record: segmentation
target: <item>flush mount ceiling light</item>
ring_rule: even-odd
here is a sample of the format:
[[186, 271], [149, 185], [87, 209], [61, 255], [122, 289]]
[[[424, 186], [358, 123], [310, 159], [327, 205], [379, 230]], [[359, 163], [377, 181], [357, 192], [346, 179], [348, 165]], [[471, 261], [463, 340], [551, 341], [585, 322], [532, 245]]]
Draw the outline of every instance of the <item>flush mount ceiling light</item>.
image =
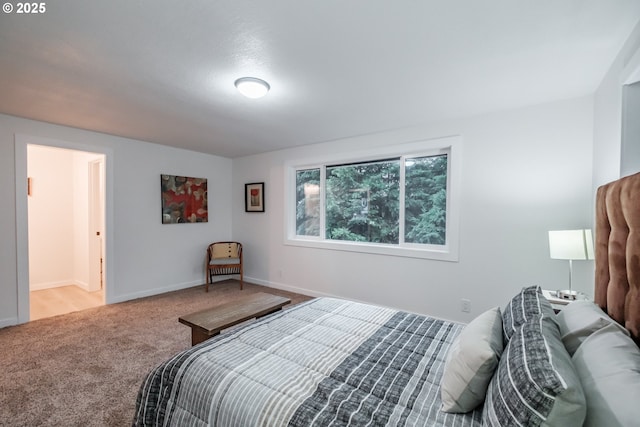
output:
[[245, 96], [252, 99], [264, 97], [270, 89], [270, 85], [265, 81], [258, 78], [250, 77], [243, 77], [236, 80], [234, 84], [240, 93]]

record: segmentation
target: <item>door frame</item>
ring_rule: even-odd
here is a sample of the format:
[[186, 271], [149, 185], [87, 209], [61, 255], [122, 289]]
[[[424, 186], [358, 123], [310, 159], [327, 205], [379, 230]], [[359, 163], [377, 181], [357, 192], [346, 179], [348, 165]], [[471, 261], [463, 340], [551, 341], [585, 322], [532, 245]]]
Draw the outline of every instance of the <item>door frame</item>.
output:
[[105, 239], [104, 268], [105, 283], [111, 284], [105, 287], [105, 304], [112, 302], [114, 270], [114, 234], [113, 189], [114, 185], [113, 168], [113, 152], [111, 148], [21, 134], [15, 134], [14, 144], [15, 150], [16, 220], [17, 282], [17, 307], [18, 323], [25, 323], [30, 320], [29, 285], [28, 213], [27, 176], [27, 148], [28, 144], [47, 146], [96, 153], [104, 155], [104, 235]]
[[[89, 188], [88, 227], [89, 279], [88, 283], [89, 291], [98, 291], [103, 289], [103, 285], [106, 283], [104, 275], [104, 257], [105, 249], [104, 244], [105, 240], [104, 235], [104, 157], [88, 161], [88, 190]], [[92, 242], [98, 234], [99, 243]]]

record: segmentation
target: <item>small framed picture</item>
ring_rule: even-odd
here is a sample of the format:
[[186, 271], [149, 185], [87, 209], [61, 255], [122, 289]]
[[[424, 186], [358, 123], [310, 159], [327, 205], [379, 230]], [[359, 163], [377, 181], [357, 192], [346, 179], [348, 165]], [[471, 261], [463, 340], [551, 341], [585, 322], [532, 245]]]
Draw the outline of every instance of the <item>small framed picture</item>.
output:
[[260, 183], [251, 183], [245, 184], [245, 212], [265, 212], [264, 203], [264, 183], [262, 182]]

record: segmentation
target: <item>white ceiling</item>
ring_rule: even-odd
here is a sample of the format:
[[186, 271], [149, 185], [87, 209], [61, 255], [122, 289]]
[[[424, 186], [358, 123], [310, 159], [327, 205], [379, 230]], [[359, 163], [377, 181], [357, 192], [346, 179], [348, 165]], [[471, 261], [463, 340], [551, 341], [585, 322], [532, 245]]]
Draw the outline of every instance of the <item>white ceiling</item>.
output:
[[[38, 15], [0, 14], [0, 112], [8, 114], [230, 157], [234, 157], [411, 126], [436, 121], [592, 94], [640, 17], [640, 2], [636, 0], [289, 0], [188, 0], [60, 0], [46, 2], [46, 13]], [[234, 89], [233, 81], [242, 75], [266, 79], [273, 89], [264, 99], [245, 99]]]

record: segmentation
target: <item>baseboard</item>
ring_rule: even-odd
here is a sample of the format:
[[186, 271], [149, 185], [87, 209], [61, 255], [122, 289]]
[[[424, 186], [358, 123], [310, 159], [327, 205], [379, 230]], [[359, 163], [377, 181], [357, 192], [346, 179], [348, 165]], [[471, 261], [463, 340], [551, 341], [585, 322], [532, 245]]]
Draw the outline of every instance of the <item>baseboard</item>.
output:
[[16, 325], [18, 324], [18, 319], [17, 317], [14, 317], [10, 318], [0, 319], [0, 328]]
[[73, 283], [72, 284], [88, 292], [90, 292], [89, 288], [89, 284], [85, 282], [79, 281], [73, 281]]
[[324, 297], [341, 298], [345, 298], [338, 295], [321, 292], [299, 287], [284, 284], [276, 282], [267, 281], [255, 278], [245, 276], [244, 280], [247, 282], [257, 284], [263, 286], [305, 295], [315, 297]]
[[56, 281], [48, 282], [34, 283], [29, 285], [30, 291], [49, 289], [60, 287], [67, 286], [74, 284], [74, 280], [70, 279], [68, 280]]
[[69, 280], [49, 282], [36, 283], [30, 285], [30, 291], [35, 291], [55, 288], [73, 285], [78, 287], [86, 291], [89, 291], [89, 285], [82, 281], [70, 279]]
[[245, 275], [245, 281], [263, 286], [301, 294], [314, 297], [327, 297], [341, 299], [346, 299], [350, 301], [371, 305], [375, 305], [395, 310], [403, 311], [424, 316], [429, 316], [436, 319], [452, 322], [460, 324], [466, 324], [460, 321], [442, 317], [430, 315], [430, 314], [407, 310], [407, 309], [390, 305], [368, 301], [357, 298], [349, 297], [306, 289], [275, 282], [265, 281], [260, 279], [247, 277]]
[[[164, 293], [188, 288], [196, 286], [203, 285], [202, 279], [197, 281], [187, 282], [176, 284], [171, 285], [160, 288], [156, 288], [148, 290], [115, 296], [110, 296], [106, 302], [106, 304], [110, 304], [123, 302], [132, 300], [156, 295]], [[107, 293], [108, 291], [108, 284], [107, 286]]]
[[[404, 309], [383, 304], [377, 304], [373, 302], [351, 297], [317, 291], [299, 287], [284, 284], [276, 282], [267, 281], [255, 278], [247, 277], [245, 275], [245, 281], [248, 282], [276, 289], [282, 290], [314, 297], [327, 297], [331, 298], [344, 299], [365, 304], [373, 304], [391, 309], [408, 311]], [[420, 314], [419, 312], [414, 314]], [[447, 318], [442, 320], [448, 320]]]

